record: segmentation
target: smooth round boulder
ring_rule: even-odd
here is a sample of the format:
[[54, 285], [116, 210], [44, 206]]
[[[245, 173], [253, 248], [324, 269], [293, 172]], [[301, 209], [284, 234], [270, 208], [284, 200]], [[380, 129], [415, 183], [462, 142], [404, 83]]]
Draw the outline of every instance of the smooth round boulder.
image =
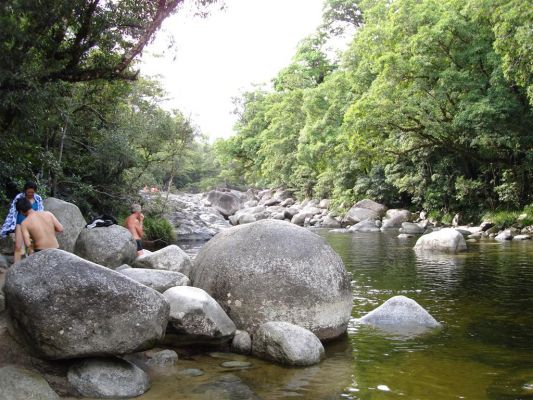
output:
[[137, 397], [144, 393], [150, 388], [150, 384], [148, 376], [144, 371], [135, 365], [123, 359], [86, 359], [74, 363], [68, 370], [67, 378], [69, 383], [84, 397], [103, 398], [126, 398]]
[[283, 365], [298, 366], [307, 366], [319, 363], [325, 354], [323, 346], [319, 339], [310, 331], [299, 326], [285, 322], [267, 322], [259, 327], [253, 336], [252, 347], [252, 354], [257, 357], [275, 362]]
[[412, 213], [407, 210], [397, 209], [391, 209], [387, 211], [383, 220], [381, 230], [389, 229], [400, 228], [403, 222], [409, 222], [412, 218]]
[[354, 206], [354, 207], [359, 208], [364, 208], [376, 212], [380, 218], [384, 216], [387, 210], [386, 206], [369, 199], [364, 199], [362, 200], [357, 202]]
[[350, 227], [349, 230], [351, 232], [361, 232], [365, 233], [374, 232], [380, 232], [380, 229], [377, 224], [375, 220], [364, 220]]
[[321, 237], [305, 229], [284, 221], [272, 220], [264, 220], [234, 227], [221, 232], [201, 248], [195, 260], [191, 276], [193, 286], [203, 288], [221, 305], [238, 328], [252, 334], [261, 324], [271, 321], [286, 321], [307, 328], [321, 339], [335, 338], [345, 332], [351, 315], [352, 301], [350, 279], [340, 257]]
[[403, 222], [401, 226], [400, 232], [402, 233], [409, 234], [422, 234], [425, 232], [425, 228], [416, 223], [408, 222]]
[[81, 231], [86, 226], [86, 222], [81, 212], [77, 206], [73, 204], [53, 197], [49, 197], [44, 200], [43, 205], [45, 210], [51, 212], [58, 220], [62, 224], [64, 231], [56, 235], [59, 244], [59, 248], [69, 252], [73, 252], [75, 247], [76, 242]]
[[118, 225], [113, 225], [106, 227], [84, 228], [80, 233], [75, 246], [74, 253], [79, 256], [87, 260], [106, 267], [113, 269], [125, 264], [131, 265], [136, 256], [136, 244], [131, 233], [125, 228]]
[[252, 343], [250, 335], [245, 331], [237, 330], [232, 340], [231, 345], [231, 351], [235, 353], [242, 354], [246, 355], [251, 353]]
[[354, 206], [348, 211], [343, 220], [344, 225], [355, 224], [365, 220], [375, 220], [379, 218], [379, 213], [373, 210], [365, 208], [356, 207]]
[[145, 349], [158, 340], [164, 335], [169, 315], [169, 305], [161, 294], [119, 273], [95, 264], [64, 251], [56, 249], [47, 249], [32, 255], [10, 269], [6, 275], [5, 290], [7, 306], [18, 333], [40, 358], [63, 359], [96, 356], [123, 354]]
[[192, 263], [189, 255], [178, 246], [176, 245], [169, 245], [159, 250], [142, 255], [136, 258], [132, 265], [137, 268], [155, 269], [179, 272], [187, 276], [188, 276], [192, 267]]
[[415, 245], [415, 250], [424, 251], [428, 251], [447, 252], [454, 253], [467, 250], [466, 242], [462, 234], [453, 228], [446, 228], [429, 233], [422, 236], [418, 239]]
[[9, 365], [4, 367], [0, 368], [0, 399], [5, 400], [27, 400], [31, 399], [42, 400], [59, 400], [60, 398], [49, 385], [47, 381], [36, 371], [12, 365]]

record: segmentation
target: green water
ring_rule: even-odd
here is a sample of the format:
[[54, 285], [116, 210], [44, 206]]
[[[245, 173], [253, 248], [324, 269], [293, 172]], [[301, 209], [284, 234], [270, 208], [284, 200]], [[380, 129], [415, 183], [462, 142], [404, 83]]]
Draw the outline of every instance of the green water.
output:
[[[416, 239], [400, 241], [395, 233], [335, 234], [319, 231], [341, 256], [352, 276], [354, 300], [353, 317], [358, 318], [393, 296], [400, 294], [413, 298], [443, 324], [443, 329], [422, 337], [399, 337], [351, 322], [347, 337], [326, 346], [327, 358], [319, 365], [308, 368], [284, 368], [249, 357], [227, 355], [218, 353], [181, 357], [176, 367], [150, 372], [153, 380], [152, 389], [139, 399], [314, 399], [426, 399], [430, 400], [467, 399], [533, 399], [533, 242], [498, 243], [491, 240], [469, 243], [468, 253], [455, 256], [418, 256], [412, 249]], [[252, 367], [244, 370], [231, 370], [221, 366], [222, 362], [231, 357], [252, 362]], [[205, 375], [193, 377], [182, 374], [187, 368], [200, 368]]]

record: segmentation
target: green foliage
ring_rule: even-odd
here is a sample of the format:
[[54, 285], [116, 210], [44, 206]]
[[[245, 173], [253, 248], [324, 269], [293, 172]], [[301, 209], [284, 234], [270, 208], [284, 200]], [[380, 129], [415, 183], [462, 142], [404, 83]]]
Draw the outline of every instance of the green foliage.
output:
[[486, 213], [483, 217], [484, 220], [489, 221], [493, 223], [500, 229], [504, 229], [513, 226], [520, 226], [520, 227], [533, 225], [533, 204], [526, 206], [521, 210], [499, 210], [491, 212]]
[[[459, 211], [467, 218], [477, 218], [483, 211], [501, 207], [516, 208], [532, 202], [533, 160], [533, 114], [530, 89], [533, 75], [531, 65], [532, 8], [517, 0], [421, 1], [409, 0], [369, 0], [361, 1], [326, 1], [323, 25], [316, 34], [303, 41], [291, 64], [274, 78], [274, 91], [259, 90], [243, 95], [236, 136], [223, 143], [217, 144], [219, 161], [225, 174], [233, 170], [249, 184], [290, 187], [300, 196], [332, 197], [336, 206], [341, 207], [364, 196], [392, 205], [436, 211], [439, 220], [448, 219]], [[337, 27], [347, 23], [358, 28], [340, 62], [330, 61], [327, 56], [328, 35], [339, 35]]]
[[162, 242], [167, 245], [175, 242], [176, 237], [174, 229], [172, 225], [165, 218], [146, 216], [143, 225], [145, 234], [144, 239], [149, 241], [153, 241]]

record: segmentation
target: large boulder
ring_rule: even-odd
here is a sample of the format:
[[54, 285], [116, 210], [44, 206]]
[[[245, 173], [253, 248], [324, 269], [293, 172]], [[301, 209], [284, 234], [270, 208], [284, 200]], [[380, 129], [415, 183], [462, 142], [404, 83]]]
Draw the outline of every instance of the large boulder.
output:
[[387, 211], [383, 220], [381, 230], [389, 229], [400, 228], [404, 222], [408, 222], [412, 220], [412, 214], [410, 211], [401, 209], [391, 209]]
[[187, 276], [188, 276], [192, 267], [192, 263], [188, 254], [176, 245], [171, 245], [159, 250], [136, 258], [132, 265], [137, 268], [141, 268], [165, 270], [179, 272]]
[[354, 232], [380, 232], [380, 229], [377, 224], [375, 220], [364, 220], [354, 225], [349, 228], [349, 231]]
[[296, 325], [285, 322], [267, 322], [259, 327], [253, 336], [252, 347], [252, 354], [258, 357], [279, 363], [284, 365], [299, 366], [307, 366], [319, 363], [324, 356], [325, 352], [321, 342], [311, 331]]
[[359, 319], [359, 322], [372, 325], [390, 331], [407, 332], [411, 333], [416, 332], [421, 333], [429, 329], [440, 327], [440, 323], [435, 320], [428, 312], [415, 301], [402, 295], [392, 297], [380, 306]]
[[379, 217], [380, 218], [384, 216], [387, 210], [386, 206], [369, 199], [365, 199], [358, 202], [353, 206], [356, 208], [362, 208], [366, 209], [371, 210], [377, 213]]
[[410, 234], [422, 234], [425, 232], [425, 228], [416, 223], [408, 222], [403, 222], [400, 231], [401, 233]]
[[358, 223], [365, 220], [374, 220], [379, 219], [379, 213], [373, 210], [365, 208], [356, 207], [354, 206], [348, 211], [343, 220], [344, 225], [350, 225]]
[[271, 321], [284, 321], [293, 323], [309, 329], [321, 339], [334, 338], [345, 332], [351, 314], [352, 302], [350, 279], [339, 256], [321, 237], [305, 229], [284, 221], [264, 220], [250, 224], [234, 227], [220, 233], [209, 242], [203, 246], [196, 258], [191, 276], [193, 286], [202, 288], [215, 298], [240, 329], [253, 333], [261, 324]]
[[107, 227], [84, 228], [80, 233], [75, 246], [74, 253], [79, 256], [100, 265], [113, 269], [124, 264], [131, 265], [136, 256], [136, 244], [131, 233], [125, 228], [118, 225], [112, 225]]
[[6, 276], [5, 291], [8, 309], [20, 334], [39, 356], [50, 359], [61, 359], [107, 355], [122, 354], [144, 349], [161, 338], [165, 331], [169, 313], [169, 305], [161, 294], [116, 272], [85, 260], [65, 251], [54, 249], [48, 249], [32, 255], [10, 269]]
[[78, 207], [75, 205], [53, 197], [49, 197], [44, 200], [43, 205], [46, 210], [54, 214], [65, 230], [57, 235], [57, 239], [59, 243], [59, 248], [69, 252], [73, 252], [75, 247], [76, 242], [80, 233], [85, 226], [86, 222]]
[[118, 271], [122, 274], [161, 293], [175, 286], [185, 286], [189, 285], [190, 281], [188, 277], [180, 272], [139, 268], [125, 268]]
[[137, 397], [144, 393], [150, 388], [150, 384], [148, 376], [144, 371], [135, 365], [123, 359], [85, 359], [74, 363], [69, 369], [67, 376], [68, 381], [83, 397], [104, 398], [126, 398]]
[[454, 253], [467, 250], [466, 242], [462, 234], [453, 228], [446, 228], [429, 233], [422, 236], [418, 239], [415, 245], [415, 250], [449, 252]]
[[47, 381], [36, 371], [11, 365], [0, 368], [0, 399], [5, 400], [28, 400], [32, 399], [39, 400], [59, 400], [60, 398], [49, 385]]
[[216, 190], [212, 190], [207, 194], [207, 199], [216, 210], [226, 217], [233, 215], [241, 206], [241, 202], [238, 196], [231, 192], [225, 192]]
[[203, 290], [195, 287], [189, 287], [187, 286], [170, 288], [162, 294], [170, 305], [170, 312], [169, 321], [174, 331], [185, 336], [192, 341], [196, 340], [202, 342], [215, 340], [220, 341], [229, 340], [234, 334], [236, 330], [236, 326], [216, 301]]

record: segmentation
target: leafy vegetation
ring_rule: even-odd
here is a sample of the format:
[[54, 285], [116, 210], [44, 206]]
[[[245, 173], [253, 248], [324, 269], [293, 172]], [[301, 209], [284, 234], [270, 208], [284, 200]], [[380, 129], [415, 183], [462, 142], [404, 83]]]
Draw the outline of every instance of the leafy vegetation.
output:
[[[459, 212], [471, 218], [480, 217], [485, 210], [516, 209], [532, 202], [533, 160], [532, 75], [533, 10], [523, 2], [511, 0], [470, 0], [463, 2], [452, 0], [363, 0], [327, 0], [324, 23], [317, 33], [302, 41], [290, 65], [282, 70], [274, 80], [272, 89], [262, 88], [242, 95], [238, 111], [237, 135], [216, 146], [226, 180], [265, 186], [284, 186], [295, 190], [300, 196], [332, 197], [336, 205], [346, 207], [364, 196], [393, 206], [411, 206], [432, 211], [442, 217]], [[328, 42], [350, 25], [355, 32], [347, 50], [336, 58], [328, 48]]]
[[146, 216], [144, 220], [144, 232], [145, 234], [144, 239], [150, 241], [161, 243], [167, 245], [175, 242], [176, 236], [175, 237], [174, 227], [169, 223], [167, 219], [159, 217]]

